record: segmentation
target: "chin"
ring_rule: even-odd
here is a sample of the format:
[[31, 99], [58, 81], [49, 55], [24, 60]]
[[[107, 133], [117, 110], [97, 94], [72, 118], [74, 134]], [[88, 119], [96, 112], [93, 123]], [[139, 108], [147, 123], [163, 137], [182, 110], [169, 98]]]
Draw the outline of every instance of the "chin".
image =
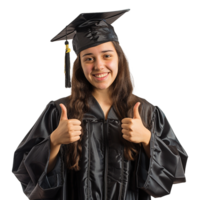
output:
[[104, 90], [105, 89], [109, 88], [110, 86], [111, 85], [106, 85], [100, 84], [102, 85], [98, 84], [100, 85], [96, 84], [92, 84], [93, 86], [94, 87], [98, 89]]

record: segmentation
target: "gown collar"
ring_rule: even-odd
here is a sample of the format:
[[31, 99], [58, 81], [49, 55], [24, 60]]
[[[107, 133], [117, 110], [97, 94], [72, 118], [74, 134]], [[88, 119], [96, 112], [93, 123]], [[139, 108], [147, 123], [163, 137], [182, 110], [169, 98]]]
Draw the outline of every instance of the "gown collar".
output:
[[[89, 108], [87, 112], [85, 113], [84, 114], [83, 118], [88, 119], [93, 119], [98, 120], [96, 119], [101, 119], [105, 121], [105, 118], [104, 113], [100, 105], [96, 99], [92, 94], [90, 94], [88, 104], [89, 102]], [[110, 119], [119, 120], [112, 105], [108, 113], [107, 119]]]

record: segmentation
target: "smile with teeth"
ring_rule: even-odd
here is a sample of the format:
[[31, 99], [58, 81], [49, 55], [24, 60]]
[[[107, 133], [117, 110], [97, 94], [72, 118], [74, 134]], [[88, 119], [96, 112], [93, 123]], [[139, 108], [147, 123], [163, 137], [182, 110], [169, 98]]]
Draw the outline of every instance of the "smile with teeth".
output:
[[105, 74], [95, 75], [93, 76], [97, 77], [104, 77], [109, 73], [103, 73]]

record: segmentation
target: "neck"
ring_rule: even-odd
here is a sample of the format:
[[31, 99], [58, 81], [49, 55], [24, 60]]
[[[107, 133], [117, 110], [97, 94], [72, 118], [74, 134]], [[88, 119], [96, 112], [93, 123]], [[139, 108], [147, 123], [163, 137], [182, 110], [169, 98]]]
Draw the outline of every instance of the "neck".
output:
[[102, 103], [103, 104], [107, 104], [112, 105], [112, 103], [111, 92], [107, 89], [104, 90], [96, 89], [92, 92], [92, 94], [98, 102]]

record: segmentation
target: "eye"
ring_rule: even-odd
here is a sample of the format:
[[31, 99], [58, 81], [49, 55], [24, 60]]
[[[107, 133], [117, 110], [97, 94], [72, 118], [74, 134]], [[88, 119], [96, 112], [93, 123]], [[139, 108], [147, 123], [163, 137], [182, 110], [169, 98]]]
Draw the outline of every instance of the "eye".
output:
[[106, 58], [110, 58], [112, 56], [108, 54], [105, 55]]
[[[94, 58], [92, 57], [87, 57], [87, 59], [86, 57], [84, 61], [87, 62], [93, 62], [94, 60]], [[104, 58], [108, 59], [112, 57], [112, 55], [108, 54], [104, 54], [104, 56], [103, 54]]]
[[85, 61], [92, 61], [92, 58], [90, 57], [88, 58], [86, 58]]

